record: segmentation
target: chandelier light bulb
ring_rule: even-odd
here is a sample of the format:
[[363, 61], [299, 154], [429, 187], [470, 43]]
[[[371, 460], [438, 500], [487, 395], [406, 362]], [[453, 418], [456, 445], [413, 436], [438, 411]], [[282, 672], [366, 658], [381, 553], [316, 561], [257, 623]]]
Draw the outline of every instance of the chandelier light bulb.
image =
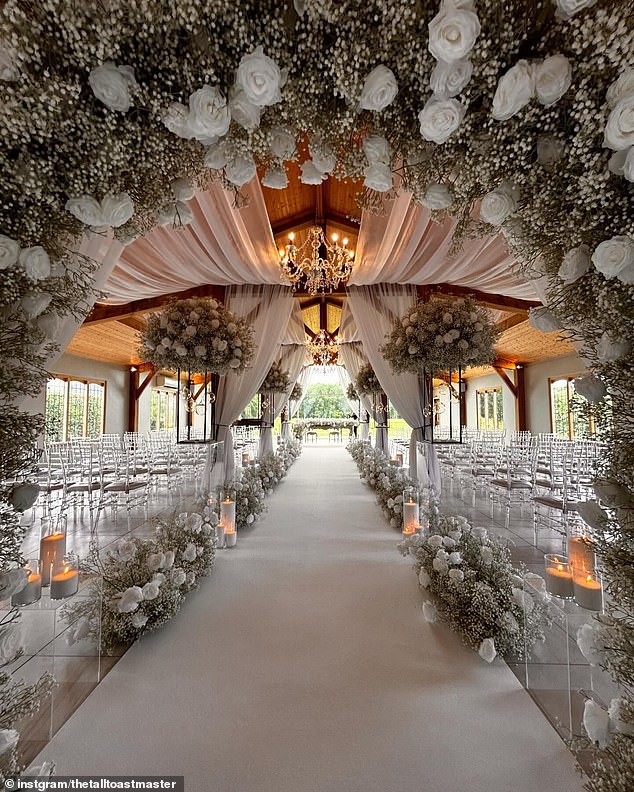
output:
[[337, 233], [333, 233], [332, 236], [332, 240], [335, 242], [337, 242], [338, 238], [338, 234]]
[[342, 241], [343, 246], [346, 247], [348, 243], [349, 240], [348, 239], [344, 237]]
[[288, 236], [290, 241], [293, 242], [295, 237], [295, 236], [294, 232], [290, 232]]

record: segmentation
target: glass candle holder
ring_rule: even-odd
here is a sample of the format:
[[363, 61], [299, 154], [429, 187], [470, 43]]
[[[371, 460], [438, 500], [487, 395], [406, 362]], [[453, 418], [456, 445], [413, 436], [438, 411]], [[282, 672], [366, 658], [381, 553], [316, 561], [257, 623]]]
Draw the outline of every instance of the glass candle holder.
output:
[[225, 531], [225, 544], [226, 548], [231, 548], [237, 546], [237, 532], [235, 529], [230, 531]]
[[66, 556], [60, 561], [51, 565], [50, 594], [50, 599], [64, 599], [74, 595], [78, 591], [79, 585], [79, 558], [75, 555], [71, 554]]
[[66, 536], [65, 525], [53, 525], [48, 521], [42, 524], [42, 530], [40, 542], [40, 565], [42, 580], [42, 586], [46, 587], [50, 585], [51, 567], [62, 561], [66, 552]]
[[592, 542], [591, 536], [584, 526], [578, 525], [574, 525], [569, 528], [567, 543], [567, 555], [575, 575], [583, 573], [593, 574], [595, 570], [596, 562], [594, 548]]
[[216, 549], [223, 549], [225, 546], [225, 530], [223, 524], [219, 522], [215, 527]]
[[593, 611], [603, 611], [603, 589], [601, 577], [597, 571], [577, 573], [573, 568], [573, 583], [574, 599], [577, 605], [585, 609]]
[[220, 503], [220, 524], [224, 527], [225, 534], [231, 531], [235, 531], [236, 506], [235, 501], [235, 491], [232, 489], [224, 489]]
[[241, 456], [242, 461], [242, 465], [243, 467], [247, 467], [248, 466], [250, 461], [250, 457], [248, 452], [243, 452]]
[[555, 554], [547, 554], [544, 556], [545, 566], [545, 572], [546, 590], [553, 595], [565, 599], [571, 599], [573, 595], [572, 568], [567, 557]]
[[42, 578], [39, 559], [30, 559], [25, 563], [24, 567], [28, 574], [26, 586], [20, 591], [14, 594], [11, 599], [11, 606], [24, 606], [32, 604], [40, 600], [42, 591]]
[[419, 520], [419, 493], [415, 487], [406, 487], [403, 492], [403, 526], [402, 531], [404, 535], [411, 535], [417, 531], [420, 527]]

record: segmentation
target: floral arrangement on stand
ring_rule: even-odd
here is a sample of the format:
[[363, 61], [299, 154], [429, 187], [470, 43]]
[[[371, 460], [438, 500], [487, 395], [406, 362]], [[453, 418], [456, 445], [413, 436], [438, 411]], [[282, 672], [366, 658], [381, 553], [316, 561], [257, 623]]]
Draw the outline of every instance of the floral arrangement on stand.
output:
[[543, 627], [546, 617], [545, 603], [547, 598], [544, 579], [537, 575], [516, 569], [512, 566], [508, 547], [501, 539], [491, 536], [485, 528], [472, 527], [463, 516], [454, 517], [440, 514], [436, 506], [429, 509], [429, 533], [406, 538], [401, 544], [402, 554], [414, 556], [420, 587], [434, 598], [423, 603], [423, 613], [427, 622], [444, 621], [487, 662], [492, 662], [497, 654], [521, 659], [537, 641], [544, 638]]
[[443, 297], [434, 297], [426, 302], [420, 302], [408, 314], [395, 321], [385, 344], [380, 350], [395, 373], [420, 373], [424, 367], [430, 371], [446, 371], [489, 364], [495, 359], [494, 343], [498, 335], [487, 311], [472, 300], [460, 298], [453, 301]]
[[370, 363], [365, 363], [359, 370], [355, 382], [357, 392], [362, 395], [373, 395], [384, 392], [375, 373]]
[[359, 400], [359, 395], [355, 386], [353, 382], [349, 382], [346, 391], [346, 396], [349, 401], [353, 402]]
[[403, 491], [407, 486], [418, 490], [418, 482], [414, 480], [401, 468], [391, 466], [385, 454], [362, 441], [353, 441], [348, 444], [348, 449], [360, 472], [360, 478], [376, 491], [377, 501], [391, 527], [399, 529], [402, 525], [403, 503]]
[[[263, 185], [279, 190], [287, 186], [286, 162], [299, 160], [298, 140], [308, 139], [308, 157], [300, 163], [302, 182], [317, 185], [329, 176], [365, 179], [359, 205], [377, 210], [394, 187], [394, 174], [435, 219], [454, 218], [456, 240], [502, 232], [526, 277], [540, 279], [546, 292], [550, 329], [562, 326], [583, 343], [582, 353], [611, 397], [615, 416], [633, 415], [634, 388], [631, 350], [634, 346], [634, 133], [632, 129], [634, 0], [477, 0], [406, 0], [397, 4], [368, 0], [361, 15], [329, 0], [304, 2], [181, 0], [175, 13], [173, 3], [120, 0], [29, 4], [7, 0], [0, 15], [0, 126], [2, 130], [3, 199], [0, 203], [0, 304], [0, 437], [10, 436], [0, 478], [11, 480], [29, 455], [25, 438], [41, 431], [41, 421], [15, 406], [28, 382], [35, 392], [42, 386], [48, 341], [54, 337], [56, 320], [85, 312], [97, 263], [74, 254], [81, 233], [110, 226], [125, 244], [170, 216], [178, 224], [187, 222], [192, 189], [220, 179], [243, 204], [240, 188], [260, 172]], [[618, 507], [595, 535], [611, 594], [608, 617], [625, 639], [617, 649], [608, 644], [601, 650], [619, 682], [634, 660], [633, 512]], [[600, 475], [614, 484], [634, 492], [634, 421], [617, 420]], [[589, 783], [594, 792], [621, 792], [634, 783], [634, 751], [630, 750], [615, 774], [599, 769]], [[16, 523], [5, 508], [0, 516], [8, 534]]]
[[269, 392], [278, 393], [286, 393], [290, 387], [290, 376], [288, 370], [283, 370], [279, 362], [274, 362], [268, 372], [259, 389], [260, 394]]
[[[37, 712], [42, 702], [52, 691], [56, 684], [54, 679], [47, 671], [34, 684], [27, 684], [22, 680], [16, 680], [8, 669], [24, 654], [20, 621], [20, 615], [17, 608], [13, 608], [0, 615], [0, 782], [3, 787], [6, 780], [18, 776], [22, 769], [18, 753], [18, 745], [20, 734], [17, 728], [24, 718]], [[17, 574], [23, 570], [13, 570], [14, 574], [0, 573], [0, 601], [21, 590], [26, 581], [26, 577]]]
[[158, 368], [172, 370], [183, 369], [193, 372], [212, 372], [223, 375], [230, 371], [239, 373], [245, 370], [251, 361], [255, 350], [252, 327], [236, 316], [219, 301], [211, 298], [193, 298], [170, 302], [165, 310], [148, 316], [146, 329], [141, 335], [141, 345], [139, 351], [143, 360], [154, 363]]
[[139, 639], [143, 634], [158, 628], [171, 619], [177, 613], [189, 592], [198, 586], [200, 578], [210, 574], [214, 564], [216, 514], [208, 508], [201, 513], [183, 513], [158, 523], [154, 539], [124, 539], [104, 558], [96, 557], [86, 564], [86, 570], [94, 575], [87, 597], [77, 598], [63, 608], [62, 613], [69, 625], [67, 634], [69, 642], [92, 639], [106, 653]]
[[303, 390], [300, 384], [296, 382], [293, 387], [289, 396], [289, 401], [300, 401], [303, 395]]

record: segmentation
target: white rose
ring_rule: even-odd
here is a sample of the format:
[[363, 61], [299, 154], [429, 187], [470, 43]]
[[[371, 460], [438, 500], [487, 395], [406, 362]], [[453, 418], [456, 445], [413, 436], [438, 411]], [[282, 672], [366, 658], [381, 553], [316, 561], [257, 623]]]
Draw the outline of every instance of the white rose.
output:
[[283, 161], [294, 159], [296, 152], [296, 139], [295, 134], [285, 128], [278, 126], [274, 126], [270, 131], [271, 137], [270, 150], [273, 156]]
[[96, 98], [112, 110], [123, 112], [127, 112], [131, 105], [130, 89], [137, 87], [133, 68], [129, 66], [117, 66], [111, 62], [107, 62], [102, 65], [92, 69], [89, 75], [89, 84]]
[[394, 74], [391, 69], [382, 64], [376, 67], [366, 76], [362, 90], [358, 106], [358, 110], [367, 110], [377, 112], [382, 110], [392, 103], [398, 92], [398, 85]]
[[448, 574], [450, 579], [455, 582], [459, 583], [464, 581], [464, 571], [457, 569], [451, 569]]
[[565, 19], [568, 19], [583, 9], [593, 6], [596, 2], [596, 0], [553, 0], [557, 7], [559, 16]]
[[365, 179], [364, 186], [379, 192], [388, 192], [392, 187], [392, 172], [389, 165], [381, 163], [375, 163], [367, 167], [364, 172]]
[[421, 568], [418, 578], [420, 586], [425, 589], [429, 588], [431, 581], [431, 577], [424, 568]]
[[538, 308], [531, 308], [529, 311], [529, 324], [536, 329], [544, 333], [553, 332], [562, 329], [560, 321], [558, 319], [552, 311], [545, 307]]
[[455, 5], [447, 3], [442, 6], [440, 12], [429, 22], [429, 50], [437, 60], [449, 63], [466, 58], [471, 51], [480, 32], [480, 23], [475, 12], [467, 8], [460, 8]]
[[438, 618], [438, 614], [435, 605], [429, 601], [425, 601], [422, 606], [422, 610], [424, 618], [427, 623], [433, 623], [437, 622]]
[[231, 117], [225, 97], [216, 86], [206, 85], [191, 94], [189, 101], [190, 112], [189, 117], [189, 125], [195, 137], [200, 140], [210, 139], [224, 136], [229, 129]]
[[462, 558], [461, 553], [457, 551], [454, 551], [449, 554], [449, 563], [455, 565], [462, 563]]
[[325, 174], [332, 172], [336, 165], [336, 155], [329, 144], [322, 142], [312, 142], [309, 146], [309, 152], [314, 166], [320, 171]]
[[556, 163], [560, 161], [564, 151], [564, 147], [563, 143], [552, 135], [543, 135], [538, 137], [537, 142], [537, 154], [538, 162], [547, 168], [552, 168]]
[[535, 67], [535, 90], [538, 101], [543, 105], [548, 107], [556, 103], [569, 90], [572, 80], [572, 67], [567, 58], [560, 54], [556, 54], [546, 58]]
[[439, 98], [449, 98], [457, 96], [467, 86], [471, 79], [473, 71], [473, 67], [471, 61], [467, 59], [463, 59], [447, 63], [442, 61], [438, 62], [434, 68], [430, 77], [430, 86], [434, 94]]
[[459, 127], [467, 109], [454, 98], [444, 100], [433, 97], [427, 101], [425, 106], [418, 116], [421, 134], [424, 139], [440, 144], [444, 143]]
[[236, 75], [236, 84], [241, 88], [249, 102], [259, 107], [273, 105], [281, 100], [281, 88], [286, 79], [275, 62], [263, 53], [263, 46], [258, 46], [251, 54], [243, 56], [238, 67]]
[[484, 565], [488, 565], [492, 563], [493, 559], [493, 552], [491, 548], [485, 546], [481, 548], [480, 553], [482, 562]]
[[433, 569], [442, 575], [446, 574], [448, 571], [448, 566], [447, 561], [441, 558], [434, 558], [432, 562]]
[[586, 523], [592, 528], [598, 531], [604, 530], [608, 522], [608, 515], [599, 505], [596, 501], [584, 501], [577, 503], [576, 508], [577, 512]]
[[32, 319], [37, 317], [47, 309], [53, 296], [44, 292], [36, 293], [26, 293], [21, 299], [20, 304], [27, 318]]
[[583, 726], [591, 742], [598, 744], [599, 748], [604, 749], [607, 747], [611, 739], [609, 731], [610, 723], [609, 715], [607, 711], [593, 700], [589, 698], [585, 703], [583, 718]]
[[154, 580], [145, 584], [142, 588], [143, 600], [149, 601], [155, 599], [159, 596], [160, 592], [160, 585], [158, 581]]
[[134, 205], [132, 200], [127, 193], [122, 193], [115, 196], [109, 194], [103, 198], [101, 203], [102, 215], [105, 224], [117, 228], [123, 225], [131, 219], [134, 213]]
[[173, 584], [178, 587], [182, 586], [186, 581], [186, 575], [183, 569], [177, 569], [172, 572], [171, 580]]
[[18, 742], [20, 735], [18, 731], [11, 729], [0, 729], [0, 756], [3, 756], [14, 749]]
[[19, 259], [20, 247], [16, 241], [5, 235], [0, 234], [0, 271], [4, 270], [16, 265]]
[[256, 176], [257, 170], [253, 157], [238, 156], [225, 165], [225, 174], [228, 181], [237, 186], [242, 186], [248, 183]]
[[634, 143], [634, 93], [633, 93], [619, 100], [615, 105], [608, 118], [605, 128], [603, 146], [615, 151], [628, 150]]
[[445, 209], [453, 204], [453, 196], [446, 184], [429, 184], [421, 201], [422, 205], [431, 210], [440, 210]]
[[199, 358], [204, 357], [207, 353], [207, 351], [206, 346], [202, 345], [198, 345], [194, 347], [194, 355]]
[[143, 599], [143, 590], [138, 586], [132, 586], [125, 590], [122, 594], [117, 604], [117, 609], [119, 613], [131, 613], [138, 609], [139, 604]]
[[608, 106], [612, 109], [621, 99], [634, 94], [634, 68], [625, 68], [623, 73], [611, 84], [606, 93], [606, 99]]
[[596, 638], [598, 637], [595, 632], [595, 628], [592, 623], [587, 623], [578, 628], [576, 639], [579, 649], [586, 660], [593, 666], [598, 666], [602, 664], [603, 660], [603, 656], [599, 648], [596, 644]]
[[176, 102], [171, 104], [160, 119], [170, 132], [182, 138], [191, 139], [194, 134], [189, 124], [190, 116], [188, 107], [181, 103]]
[[497, 655], [497, 652], [495, 646], [494, 639], [490, 638], [485, 638], [481, 643], [479, 647], [478, 652], [479, 656], [488, 663], [492, 663]]
[[306, 160], [300, 167], [300, 181], [305, 184], [314, 185], [319, 185], [327, 178], [326, 174], [319, 170], [311, 160]]
[[261, 180], [262, 185], [271, 189], [278, 189], [276, 190], [285, 189], [288, 185], [288, 179], [285, 168], [283, 166], [279, 167], [269, 168], [264, 175]]
[[228, 154], [226, 141], [219, 141], [207, 147], [204, 161], [204, 165], [209, 168], [219, 170], [225, 167], [228, 161]]
[[131, 620], [132, 626], [136, 629], [142, 629], [146, 625], [148, 620], [148, 616], [143, 612], [138, 610], [132, 615]]
[[601, 337], [598, 343], [596, 351], [599, 361], [603, 363], [609, 363], [618, 361], [626, 357], [630, 351], [630, 345], [628, 341], [614, 338], [606, 330]]
[[607, 278], [617, 278], [625, 284], [634, 284], [634, 239], [624, 235], [614, 237], [599, 244], [592, 255], [592, 262], [597, 270]]
[[591, 265], [590, 251], [587, 245], [582, 245], [572, 249], [566, 253], [558, 271], [558, 275], [565, 284], [570, 284], [575, 282], [585, 274], [590, 269]]
[[484, 196], [481, 203], [480, 212], [480, 216], [482, 220], [492, 225], [499, 226], [511, 215], [517, 211], [518, 207], [519, 192], [515, 187], [505, 180], [496, 188]]
[[574, 390], [593, 404], [600, 402], [607, 394], [607, 389], [604, 383], [597, 377], [593, 375], [588, 375], [583, 377], [577, 377], [573, 382]]
[[535, 76], [533, 67], [525, 60], [520, 60], [501, 77], [497, 86], [492, 105], [492, 115], [494, 119], [501, 121], [508, 120], [528, 104], [535, 94]]
[[2, 43], [0, 43], [0, 80], [8, 82], [17, 81], [20, 77], [20, 73], [15, 63], [13, 53]]
[[161, 552], [156, 553], [152, 553], [148, 555], [146, 563], [150, 571], [156, 571], [164, 565], [165, 561], [165, 554]]
[[195, 194], [195, 189], [187, 179], [181, 178], [177, 178], [171, 182], [171, 186], [172, 192], [176, 201], [183, 201], [183, 202], [191, 200]]
[[195, 544], [190, 542], [186, 547], [182, 553], [182, 559], [187, 562], [191, 562], [195, 560], [196, 556], [196, 548]]
[[66, 210], [79, 220], [86, 225], [93, 227], [99, 227], [107, 224], [104, 218], [101, 204], [93, 197], [89, 195], [82, 195], [68, 200], [65, 206]]
[[250, 130], [256, 129], [260, 125], [261, 107], [250, 102], [243, 90], [238, 86], [234, 86], [230, 89], [229, 98], [229, 109], [233, 120], [245, 129]]
[[18, 624], [9, 624], [0, 629], [0, 662], [7, 664], [14, 659], [19, 652], [24, 649], [23, 642], [23, 636], [22, 625]]
[[50, 260], [48, 254], [41, 245], [27, 248], [21, 250], [19, 257], [19, 263], [29, 279], [36, 281], [44, 280], [50, 276], [51, 270]]
[[391, 160], [391, 150], [389, 142], [383, 136], [375, 135], [367, 135], [363, 140], [363, 149], [369, 164], [372, 165], [378, 163], [389, 165]]

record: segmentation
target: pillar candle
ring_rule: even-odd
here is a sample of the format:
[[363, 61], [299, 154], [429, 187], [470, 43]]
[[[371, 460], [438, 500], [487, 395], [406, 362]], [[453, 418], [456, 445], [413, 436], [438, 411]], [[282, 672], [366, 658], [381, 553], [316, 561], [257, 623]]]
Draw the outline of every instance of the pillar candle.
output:
[[226, 547], [228, 548], [236, 546], [237, 542], [237, 532], [234, 530], [225, 533]]
[[412, 533], [418, 529], [419, 525], [419, 519], [418, 521], [419, 514], [418, 503], [413, 503], [403, 502], [403, 531], [407, 533]]
[[40, 556], [42, 576], [42, 585], [46, 587], [50, 585], [50, 576], [51, 564], [55, 565], [61, 562], [66, 552], [66, 537], [64, 533], [58, 532], [42, 537], [40, 544]]
[[235, 529], [235, 501], [228, 498], [225, 498], [220, 505], [220, 521], [224, 527], [225, 533]]
[[38, 572], [37, 567], [33, 570], [28, 564], [24, 567], [29, 573], [26, 585], [22, 590], [14, 594], [11, 599], [11, 605], [14, 606], [18, 605], [23, 606], [29, 605], [41, 599], [42, 577]]
[[79, 584], [78, 569], [70, 567], [63, 567], [58, 569], [54, 569], [50, 582], [50, 595], [51, 599], [61, 599], [69, 597], [77, 592]]
[[596, 580], [591, 573], [586, 575], [575, 575], [573, 579], [574, 598], [576, 603], [583, 608], [594, 611], [601, 611], [603, 607], [603, 595], [601, 582]]
[[595, 569], [595, 560], [593, 548], [587, 537], [579, 536], [571, 536], [568, 541], [568, 558], [575, 574], [586, 573], [592, 574]]
[[403, 454], [401, 453], [397, 453], [396, 456], [396, 460], [399, 467], [403, 465]]
[[248, 466], [250, 460], [249, 459], [249, 454], [243, 451], [242, 456], [242, 465], [243, 467]]

